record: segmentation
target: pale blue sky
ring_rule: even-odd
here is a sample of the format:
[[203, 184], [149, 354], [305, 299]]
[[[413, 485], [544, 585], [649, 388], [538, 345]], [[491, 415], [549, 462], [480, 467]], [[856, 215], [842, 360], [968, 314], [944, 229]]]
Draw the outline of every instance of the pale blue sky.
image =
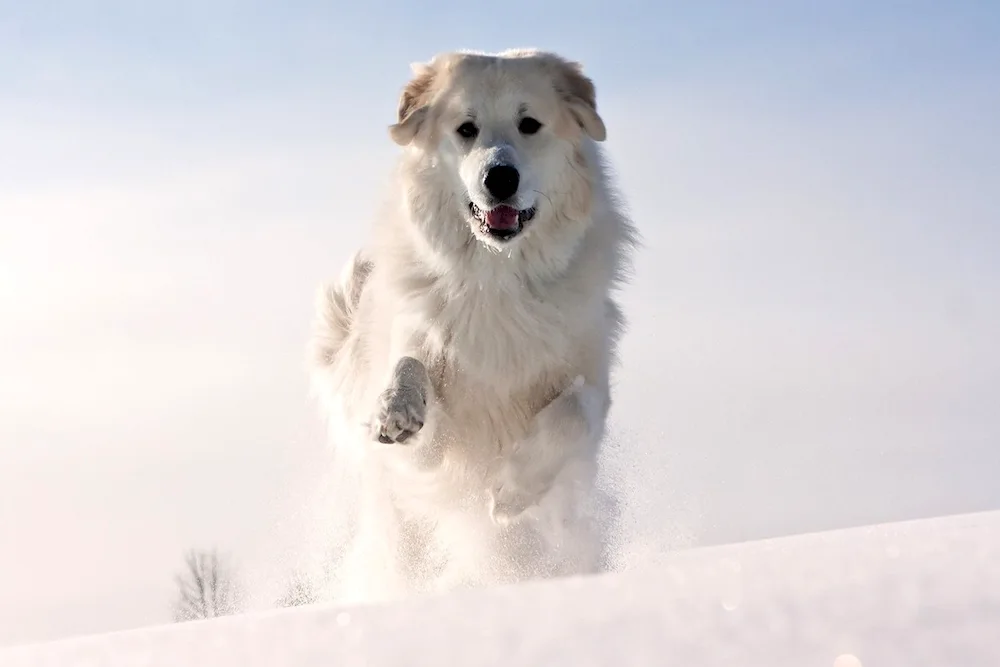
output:
[[652, 550], [1000, 507], [1000, 122], [1000, 10], [995, 3], [510, 3], [487, 8], [458, 3], [421, 3], [0, 2], [0, 567], [0, 643], [167, 621], [174, 569], [186, 547], [218, 543], [267, 580], [312, 532], [323, 485], [321, 435], [306, 395], [302, 353], [314, 290], [362, 240], [395, 150], [386, 133], [411, 62], [451, 48], [546, 47], [583, 61], [594, 79], [609, 132], [607, 147], [646, 243], [624, 303], [631, 319], [614, 407], [615, 467], [626, 472], [635, 535]]

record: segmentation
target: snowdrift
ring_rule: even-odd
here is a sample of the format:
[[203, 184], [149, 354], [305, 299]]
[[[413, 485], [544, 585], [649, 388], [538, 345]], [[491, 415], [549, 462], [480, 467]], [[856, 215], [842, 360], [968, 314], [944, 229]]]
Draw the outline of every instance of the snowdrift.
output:
[[393, 605], [366, 608], [308, 607], [31, 645], [0, 651], [0, 666], [165, 666], [178, 667], [449, 666], [644, 666], [853, 667], [920, 666], [975, 667], [1000, 665], [1000, 511], [877, 526], [675, 553], [656, 566], [596, 577], [560, 580], [417, 599]]

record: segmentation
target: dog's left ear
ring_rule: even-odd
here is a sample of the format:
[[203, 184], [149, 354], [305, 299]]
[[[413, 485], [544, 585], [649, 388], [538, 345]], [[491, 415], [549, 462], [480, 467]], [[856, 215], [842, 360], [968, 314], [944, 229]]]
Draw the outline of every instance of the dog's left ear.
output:
[[404, 88], [399, 99], [396, 124], [389, 127], [389, 133], [394, 142], [401, 146], [405, 146], [413, 141], [428, 113], [431, 99], [431, 93], [435, 77], [435, 71], [432, 66], [420, 63], [411, 66], [414, 76]]
[[557, 82], [557, 87], [575, 120], [591, 139], [600, 142], [606, 139], [606, 126], [597, 111], [596, 102], [596, 89], [591, 79], [584, 75], [582, 67], [579, 63], [564, 61], [561, 65], [561, 81]]

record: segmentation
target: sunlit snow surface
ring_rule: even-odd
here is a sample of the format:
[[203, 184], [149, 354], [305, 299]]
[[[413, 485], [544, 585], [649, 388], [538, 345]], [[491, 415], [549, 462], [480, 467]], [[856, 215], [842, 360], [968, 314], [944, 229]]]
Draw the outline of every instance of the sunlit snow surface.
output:
[[1000, 512], [917, 521], [714, 548], [680, 551], [654, 567], [589, 578], [547, 582], [413, 600], [391, 606], [363, 608], [310, 607], [32, 645], [0, 651], [0, 665], [114, 666], [367, 666], [625, 666], [878, 667], [964, 667], [1000, 665]]

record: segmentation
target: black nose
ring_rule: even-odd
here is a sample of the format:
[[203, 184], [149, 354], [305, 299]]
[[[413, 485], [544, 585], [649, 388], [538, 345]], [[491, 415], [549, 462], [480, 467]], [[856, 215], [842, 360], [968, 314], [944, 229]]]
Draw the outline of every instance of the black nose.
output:
[[508, 199], [514, 195], [517, 191], [519, 183], [519, 174], [516, 168], [510, 166], [502, 165], [490, 168], [487, 173], [484, 180], [484, 184], [487, 189], [494, 198], [499, 201], [503, 201]]

